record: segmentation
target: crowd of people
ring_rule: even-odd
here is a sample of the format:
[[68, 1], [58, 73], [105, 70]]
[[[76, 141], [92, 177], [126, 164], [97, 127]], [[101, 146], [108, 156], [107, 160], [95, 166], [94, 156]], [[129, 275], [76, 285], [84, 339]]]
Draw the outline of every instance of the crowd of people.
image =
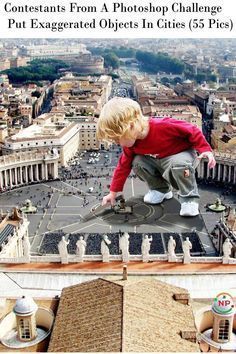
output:
[[[80, 233], [66, 234], [61, 230], [45, 234], [40, 249], [40, 254], [58, 254], [58, 244], [62, 238], [62, 236], [65, 236], [69, 242], [68, 247], [68, 254], [76, 254], [76, 242], [80, 239], [81, 235], [86, 242], [86, 255], [101, 255], [101, 243], [104, 235], [101, 233]], [[193, 232], [185, 232], [180, 234], [176, 233], [152, 233], [147, 235], [152, 237], [150, 244], [150, 254], [165, 254], [170, 236], [172, 236], [176, 243], [175, 254], [183, 254], [182, 242], [186, 240], [187, 236], [192, 244], [191, 254], [198, 255], [204, 255], [205, 252], [198, 235], [194, 230]], [[141, 255], [142, 253], [141, 248], [144, 235], [143, 233], [139, 233], [129, 232], [129, 251], [130, 255]], [[119, 246], [119, 239], [123, 233], [121, 232], [107, 234], [110, 241], [109, 250], [111, 255], [120, 255]]]

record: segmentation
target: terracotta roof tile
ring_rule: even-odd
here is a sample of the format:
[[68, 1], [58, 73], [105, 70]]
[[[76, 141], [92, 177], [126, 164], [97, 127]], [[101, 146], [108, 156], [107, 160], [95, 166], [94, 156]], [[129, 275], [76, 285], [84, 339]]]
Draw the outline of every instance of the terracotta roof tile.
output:
[[118, 351], [129, 352], [166, 352], [170, 351], [187, 352], [194, 352], [199, 351], [198, 345], [180, 337], [181, 332], [194, 337], [196, 332], [191, 306], [183, 304], [174, 300], [174, 294], [187, 294], [187, 290], [152, 279], [143, 280], [129, 279], [125, 281], [110, 281], [98, 279], [70, 287], [63, 290], [52, 335], [48, 351], [55, 352], [61, 351], [68, 352], [101, 352]]
[[54, 327], [52, 334], [48, 351], [55, 352], [105, 352], [110, 351], [117, 352], [121, 351], [122, 305], [123, 290], [121, 286], [102, 279], [99, 279], [63, 289], [60, 302]]

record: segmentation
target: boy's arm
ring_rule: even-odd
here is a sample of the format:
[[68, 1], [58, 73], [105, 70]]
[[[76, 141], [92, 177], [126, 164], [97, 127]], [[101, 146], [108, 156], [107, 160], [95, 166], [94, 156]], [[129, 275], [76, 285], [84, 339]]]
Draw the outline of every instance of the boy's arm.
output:
[[205, 157], [206, 158], [208, 158], [208, 164], [209, 168], [214, 168], [216, 164], [216, 163], [213, 153], [210, 151], [206, 151], [208, 152], [204, 152], [197, 157], [200, 160]]
[[177, 121], [179, 120], [172, 119], [172, 121], [176, 128], [179, 135], [183, 137], [185, 136], [191, 144], [194, 149], [199, 153], [198, 159], [204, 158], [204, 157], [208, 158], [208, 166], [213, 169], [216, 163], [212, 150], [211, 146], [209, 144], [206, 140], [201, 130], [197, 127], [187, 122], [183, 121]]
[[132, 149], [133, 148], [125, 148], [124, 146], [122, 153], [120, 157], [117, 165], [114, 171], [110, 187], [110, 191], [114, 192], [118, 192], [122, 191], [126, 180], [129, 175], [132, 168], [132, 162], [134, 157], [134, 153]]

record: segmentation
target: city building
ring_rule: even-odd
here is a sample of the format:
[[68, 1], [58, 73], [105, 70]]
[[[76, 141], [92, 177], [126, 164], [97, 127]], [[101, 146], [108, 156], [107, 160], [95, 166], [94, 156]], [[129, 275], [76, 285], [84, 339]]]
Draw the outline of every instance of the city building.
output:
[[108, 100], [111, 93], [112, 87], [112, 78], [106, 75], [102, 75], [99, 77], [89, 77], [91, 76], [79, 77], [80, 78], [73, 76], [70, 72], [66, 76], [61, 78], [54, 83], [54, 92], [53, 96], [54, 100], [53, 102], [54, 106], [58, 106], [63, 108], [65, 112], [67, 112], [69, 116], [72, 115], [99, 115], [102, 107]]
[[231, 256], [232, 254], [235, 258], [236, 256], [236, 217], [235, 210], [236, 209], [232, 208], [229, 210], [227, 210], [227, 214], [229, 214], [221, 218], [217, 224], [215, 226], [212, 232], [212, 240], [219, 254], [223, 254], [223, 245], [226, 239], [229, 239], [232, 246], [231, 251]]
[[22, 57], [16, 56], [18, 57], [11, 58], [10, 61], [10, 68], [16, 68], [24, 66], [28, 66], [27, 65], [30, 60], [31, 59], [26, 57]]
[[190, 123], [196, 126], [200, 129], [202, 130], [202, 115], [199, 110], [197, 106], [187, 105], [182, 105], [178, 104], [174, 105], [170, 103], [169, 104], [167, 103], [163, 104], [149, 100], [148, 103], [150, 104], [146, 106], [144, 102], [141, 106], [144, 115], [153, 116], [160, 118], [166, 117], [170, 117], [174, 118], [178, 120], [182, 120]]
[[2, 156], [0, 158], [0, 190], [2, 191], [10, 189], [31, 183], [35, 183], [46, 180], [50, 179], [54, 179], [58, 178], [58, 161], [59, 157], [57, 151], [52, 149], [47, 151], [42, 152], [32, 151], [31, 152], [26, 149], [25, 151], [12, 153], [8, 155]]
[[231, 78], [235, 78], [236, 76], [236, 66], [235, 62], [227, 62], [227, 64], [219, 66], [218, 69], [219, 74], [221, 79], [224, 80]]
[[31, 45], [22, 46], [20, 50], [21, 55], [24, 56], [29, 57], [31, 60], [36, 59], [56, 58], [63, 57], [68, 57], [73, 56], [87, 52], [86, 47], [85, 45], [81, 44], [66, 45], [52, 44], [44, 44], [42, 45], [35, 45], [29, 46]]
[[45, 113], [34, 120], [33, 124], [25, 129], [21, 129], [18, 133], [7, 138], [2, 149], [4, 155], [27, 151], [35, 151], [46, 152], [49, 150], [56, 149], [59, 155], [59, 161], [58, 159], [59, 166], [66, 166], [70, 158], [77, 152], [79, 144], [79, 129], [78, 124], [64, 120], [65, 115], [57, 113]]
[[6, 213], [4, 214], [1, 210], [0, 219], [0, 258], [1, 260], [5, 259], [5, 262], [18, 259], [22, 263], [30, 263], [30, 246], [28, 234], [28, 227], [29, 223], [25, 215], [20, 213], [15, 207], [11, 213]]
[[0, 58], [0, 71], [1, 71], [5, 70], [10, 69], [10, 60], [6, 58]]

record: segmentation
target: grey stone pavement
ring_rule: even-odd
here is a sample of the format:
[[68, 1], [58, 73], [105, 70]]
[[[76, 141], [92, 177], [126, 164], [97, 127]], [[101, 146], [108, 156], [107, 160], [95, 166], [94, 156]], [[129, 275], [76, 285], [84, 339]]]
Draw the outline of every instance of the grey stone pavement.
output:
[[[15, 206], [22, 206], [25, 199], [30, 199], [38, 209], [36, 214], [28, 215], [29, 224], [29, 233], [31, 244], [31, 249], [33, 254], [38, 252], [45, 233], [62, 230], [66, 233], [106, 233], [122, 231], [143, 233], [162, 232], [187, 232], [197, 230], [208, 256], [215, 254], [208, 232], [212, 230], [221, 215], [212, 213], [206, 211], [205, 205], [210, 202], [214, 202], [217, 197], [222, 197], [224, 203], [233, 205], [236, 201], [236, 195], [222, 196], [222, 189], [210, 186], [199, 186], [201, 196], [200, 203], [201, 214], [196, 217], [179, 217], [180, 204], [175, 193], [175, 197], [157, 206], [144, 204], [142, 198], [148, 189], [144, 183], [134, 177], [128, 178], [124, 190], [124, 195], [128, 205], [133, 205], [135, 214], [131, 216], [117, 215], [108, 207], [100, 212], [96, 213], [96, 209], [101, 204], [102, 196], [108, 193], [110, 180], [113, 168], [117, 161], [118, 156], [115, 152], [108, 154], [108, 167], [104, 167], [104, 157], [95, 165], [87, 165], [88, 156], [84, 156], [81, 161], [81, 167], [91, 176], [86, 179], [67, 179], [26, 186], [0, 195], [0, 209], [9, 210]], [[93, 187], [93, 191], [89, 193], [89, 187]], [[106, 174], [110, 176], [100, 176]], [[91, 212], [94, 208], [95, 212]]]

